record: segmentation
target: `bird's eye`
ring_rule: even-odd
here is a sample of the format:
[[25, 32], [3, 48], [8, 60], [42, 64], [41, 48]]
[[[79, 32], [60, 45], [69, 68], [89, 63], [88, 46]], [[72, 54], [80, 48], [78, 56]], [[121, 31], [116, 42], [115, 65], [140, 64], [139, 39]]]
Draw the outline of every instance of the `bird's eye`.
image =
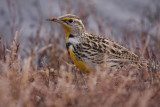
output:
[[67, 21], [70, 23], [73, 23], [73, 20], [71, 19]]

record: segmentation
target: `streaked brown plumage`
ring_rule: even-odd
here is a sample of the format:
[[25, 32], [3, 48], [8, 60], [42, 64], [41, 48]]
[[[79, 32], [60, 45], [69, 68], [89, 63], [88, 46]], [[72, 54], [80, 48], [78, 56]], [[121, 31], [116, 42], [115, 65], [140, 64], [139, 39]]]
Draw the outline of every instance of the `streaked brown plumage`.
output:
[[139, 68], [143, 66], [147, 66], [148, 63], [149, 62], [139, 57], [135, 54], [124, 47], [110, 40], [104, 38], [97, 35], [86, 32], [85, 28], [81, 20], [77, 16], [69, 14], [66, 14], [66, 15], [56, 18], [52, 18], [47, 20], [52, 21], [60, 23], [65, 29], [67, 34], [66, 37], [66, 46], [70, 56], [76, 66], [80, 68], [81, 70], [85, 72], [89, 72], [96, 71], [97, 66], [98, 67], [101, 68], [105, 65], [107, 68], [112, 69], [117, 69], [127, 65], [133, 65], [138, 67], [136, 68]]

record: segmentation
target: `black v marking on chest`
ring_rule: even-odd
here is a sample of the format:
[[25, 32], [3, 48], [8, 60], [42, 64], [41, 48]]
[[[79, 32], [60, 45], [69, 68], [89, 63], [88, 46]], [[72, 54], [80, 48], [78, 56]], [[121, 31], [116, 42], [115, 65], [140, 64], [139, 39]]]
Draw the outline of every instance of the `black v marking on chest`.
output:
[[69, 38], [74, 38], [75, 36], [71, 34], [70, 33]]

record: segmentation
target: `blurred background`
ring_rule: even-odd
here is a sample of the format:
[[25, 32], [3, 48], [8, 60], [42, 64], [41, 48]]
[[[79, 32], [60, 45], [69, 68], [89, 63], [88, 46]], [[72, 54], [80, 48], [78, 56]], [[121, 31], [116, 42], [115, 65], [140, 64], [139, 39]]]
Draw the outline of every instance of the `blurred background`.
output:
[[[97, 25], [96, 26], [97, 20], [102, 25], [106, 26], [105, 28], [105, 33], [110, 34], [110, 33], [114, 33], [114, 35], [118, 35], [127, 27], [132, 27], [132, 29], [139, 29], [140, 27], [139, 25], [143, 19], [147, 25], [146, 26], [146, 30], [150, 25], [152, 23], [158, 24], [159, 19], [160, 15], [160, 4], [159, 0], [120, 0], [122, 1], [116, 0], [75, 0], [39, 0], [0, 0], [0, 35], [4, 37], [8, 40], [13, 39], [13, 35], [14, 35], [16, 30], [20, 31], [21, 33], [21, 37], [26, 38], [30, 36], [34, 36], [38, 27], [42, 24], [41, 28], [40, 35], [43, 35], [48, 28], [49, 30], [48, 23], [44, 21], [47, 18], [58, 16], [68, 13], [76, 14], [84, 20], [88, 26], [86, 26], [87, 28], [88, 29], [100, 34], [104, 32], [98, 32]], [[150, 29], [150, 33], [155, 33], [156, 25], [154, 29]], [[132, 26], [129, 26], [129, 24], [132, 24]], [[136, 27], [135, 24], [139, 24]]]
[[[160, 43], [160, 4], [159, 0], [117, 0], [59, 0], [0, 0], [0, 35], [4, 41], [10, 44], [14, 37], [16, 31], [18, 31], [20, 36], [19, 38], [20, 42], [22, 48], [26, 48], [29, 44], [29, 40], [33, 40], [36, 38], [45, 38], [49, 40], [51, 37], [59, 39], [61, 45], [64, 46], [65, 36], [65, 32], [58, 24], [52, 23], [45, 21], [46, 18], [57, 17], [69, 13], [74, 14], [80, 17], [83, 21], [86, 27], [87, 31], [101, 35], [116, 41], [128, 48], [132, 49], [134, 47], [131, 45], [135, 45], [135, 47], [141, 47], [141, 44], [137, 44], [140, 42], [145, 42], [148, 35], [150, 35], [152, 43], [154, 44]], [[134, 41], [132, 40], [134, 39], [136, 43], [130, 45], [130, 40]]]
[[[160, 97], [160, 71], [157, 66], [160, 61], [160, 0], [0, 0], [0, 107], [83, 107], [87, 106], [96, 107], [100, 106], [105, 107], [159, 107], [160, 103], [159, 101]], [[66, 14], [66, 13], [75, 14], [81, 18], [88, 32], [98, 34], [106, 38], [111, 39], [117, 42], [121, 45], [127, 48], [139, 56], [149, 61], [151, 66], [143, 69], [138, 69], [135, 67], [129, 66], [113, 71], [112, 69], [108, 69], [98, 72], [99, 70], [91, 75], [86, 74], [83, 76], [69, 58], [68, 53], [65, 47], [65, 30], [58, 24], [45, 21], [47, 18], [56, 17]]]

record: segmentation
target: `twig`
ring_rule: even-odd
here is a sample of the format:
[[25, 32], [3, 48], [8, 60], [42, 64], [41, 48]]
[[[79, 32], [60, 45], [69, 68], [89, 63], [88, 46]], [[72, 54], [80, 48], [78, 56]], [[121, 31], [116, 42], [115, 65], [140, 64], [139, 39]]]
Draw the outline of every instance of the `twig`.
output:
[[145, 53], [150, 41], [150, 34], [149, 36], [148, 34], [147, 39], [144, 46], [142, 51], [142, 55], [140, 56], [144, 56]]

